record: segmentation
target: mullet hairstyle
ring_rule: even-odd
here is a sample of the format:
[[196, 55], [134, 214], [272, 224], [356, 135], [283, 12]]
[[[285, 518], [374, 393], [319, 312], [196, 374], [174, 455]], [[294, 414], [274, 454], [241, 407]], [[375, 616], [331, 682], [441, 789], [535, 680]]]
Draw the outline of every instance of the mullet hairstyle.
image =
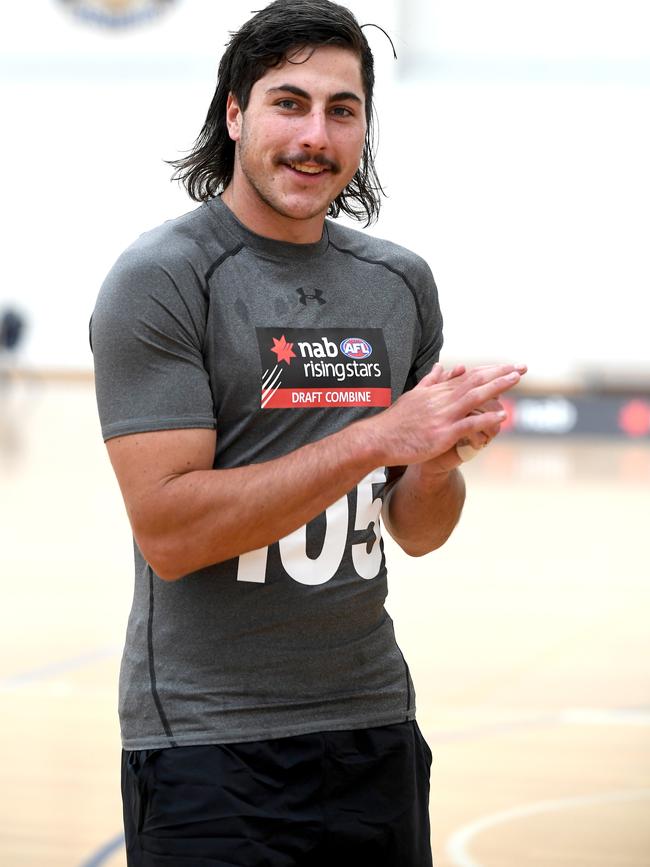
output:
[[342, 212], [357, 220], [366, 219], [366, 227], [378, 218], [383, 190], [374, 165], [375, 148], [373, 92], [375, 78], [373, 56], [367, 41], [355, 17], [347, 8], [326, 0], [275, 0], [233, 33], [219, 64], [217, 86], [202, 129], [188, 155], [168, 163], [176, 169], [172, 179], [182, 182], [192, 200], [205, 202], [214, 197], [230, 183], [233, 175], [235, 144], [229, 136], [226, 121], [226, 104], [229, 93], [233, 93], [242, 111], [246, 111], [253, 85], [271, 68], [278, 66], [305, 47], [338, 46], [352, 50], [360, 59], [367, 126], [366, 137], [359, 168], [349, 183], [330, 205], [327, 216], [336, 217]]

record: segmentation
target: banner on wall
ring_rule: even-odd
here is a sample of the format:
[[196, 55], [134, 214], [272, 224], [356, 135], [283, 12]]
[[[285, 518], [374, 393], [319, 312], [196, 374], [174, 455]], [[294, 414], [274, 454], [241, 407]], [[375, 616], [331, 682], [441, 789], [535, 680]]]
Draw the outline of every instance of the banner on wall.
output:
[[152, 20], [158, 17], [179, 1], [177, 0], [56, 0], [59, 4], [78, 19], [90, 24], [118, 29], [130, 28]]
[[650, 395], [630, 396], [588, 395], [569, 396], [560, 395], [528, 396], [510, 395], [500, 399], [509, 414], [501, 429], [503, 434], [546, 436], [590, 435], [621, 436], [629, 439], [650, 441]]

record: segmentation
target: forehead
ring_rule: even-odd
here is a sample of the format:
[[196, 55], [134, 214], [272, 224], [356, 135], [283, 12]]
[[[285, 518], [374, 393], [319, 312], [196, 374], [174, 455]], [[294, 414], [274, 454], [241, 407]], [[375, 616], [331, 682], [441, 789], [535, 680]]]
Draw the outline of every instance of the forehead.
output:
[[309, 46], [289, 53], [288, 58], [278, 66], [270, 68], [262, 77], [255, 82], [253, 89], [261, 93], [284, 84], [290, 84], [301, 88], [311, 95], [316, 96], [347, 92], [355, 93], [363, 102], [365, 96], [363, 86], [360, 58], [353, 50], [337, 46]]

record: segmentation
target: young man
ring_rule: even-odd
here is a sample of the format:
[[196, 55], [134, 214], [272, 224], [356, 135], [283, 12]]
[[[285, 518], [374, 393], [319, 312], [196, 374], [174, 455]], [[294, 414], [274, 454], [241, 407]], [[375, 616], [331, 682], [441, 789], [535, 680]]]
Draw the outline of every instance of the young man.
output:
[[217, 90], [195, 150], [176, 166], [199, 208], [143, 236], [119, 258], [101, 290], [91, 328], [102, 430], [127, 508], [135, 539], [135, 591], [120, 679], [124, 813], [129, 865], [288, 867], [369, 863], [379, 867], [426, 867], [430, 862], [428, 803], [430, 752], [416, 726], [413, 685], [383, 604], [388, 591], [379, 517], [406, 552], [419, 556], [443, 544], [459, 518], [464, 496], [457, 442], [480, 447], [497, 434], [504, 415], [497, 397], [517, 383], [524, 369], [511, 366], [444, 371], [437, 361], [443, 336], [435, 286], [427, 264], [407, 250], [325, 220], [341, 211], [372, 219], [380, 208], [371, 148], [373, 61], [366, 40], [351, 12], [326, 0], [279, 0], [254, 16], [233, 36], [220, 65]]

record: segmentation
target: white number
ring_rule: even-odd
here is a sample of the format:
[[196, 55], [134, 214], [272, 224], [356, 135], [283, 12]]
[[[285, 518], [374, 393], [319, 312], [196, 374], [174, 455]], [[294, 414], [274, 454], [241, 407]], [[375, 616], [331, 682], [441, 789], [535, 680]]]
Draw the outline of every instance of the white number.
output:
[[369, 553], [366, 542], [352, 545], [352, 556], [354, 567], [359, 576], [365, 579], [371, 579], [377, 576], [381, 566], [382, 554], [380, 542], [381, 538], [381, 530], [379, 517], [383, 501], [379, 498], [373, 499], [372, 488], [373, 481], [376, 485], [385, 481], [385, 469], [377, 469], [366, 477], [357, 487], [357, 501], [355, 525], [355, 530], [367, 530], [372, 523], [375, 539]]
[[239, 557], [237, 580], [242, 581], [258, 583], [264, 583], [266, 575], [266, 568], [268, 553], [268, 546], [245, 553]]
[[[317, 558], [310, 558], [306, 552], [306, 526], [301, 527], [292, 533], [279, 540], [279, 549], [283, 567], [290, 577], [301, 584], [313, 586], [325, 583], [333, 578], [341, 564], [347, 542], [348, 512], [348, 499], [347, 494], [329, 507], [325, 512], [326, 522], [325, 538], [321, 552]], [[355, 571], [364, 579], [374, 578], [379, 573], [382, 556], [380, 544], [381, 535], [379, 518], [382, 502], [380, 498], [373, 499], [372, 484], [385, 482], [384, 468], [373, 471], [357, 485], [357, 503], [354, 530], [367, 530], [372, 523], [375, 539], [369, 553], [365, 542], [352, 545], [352, 558]], [[239, 557], [237, 580], [254, 583], [264, 583], [266, 579], [266, 570], [268, 555], [268, 546], [244, 554]]]
[[348, 501], [347, 495], [330, 506], [325, 512], [327, 525], [322, 551], [315, 560], [306, 555], [306, 526], [300, 528], [279, 541], [279, 548], [283, 566], [290, 577], [301, 584], [313, 586], [325, 583], [331, 579], [338, 569], [344, 555], [347, 538], [348, 516]]

